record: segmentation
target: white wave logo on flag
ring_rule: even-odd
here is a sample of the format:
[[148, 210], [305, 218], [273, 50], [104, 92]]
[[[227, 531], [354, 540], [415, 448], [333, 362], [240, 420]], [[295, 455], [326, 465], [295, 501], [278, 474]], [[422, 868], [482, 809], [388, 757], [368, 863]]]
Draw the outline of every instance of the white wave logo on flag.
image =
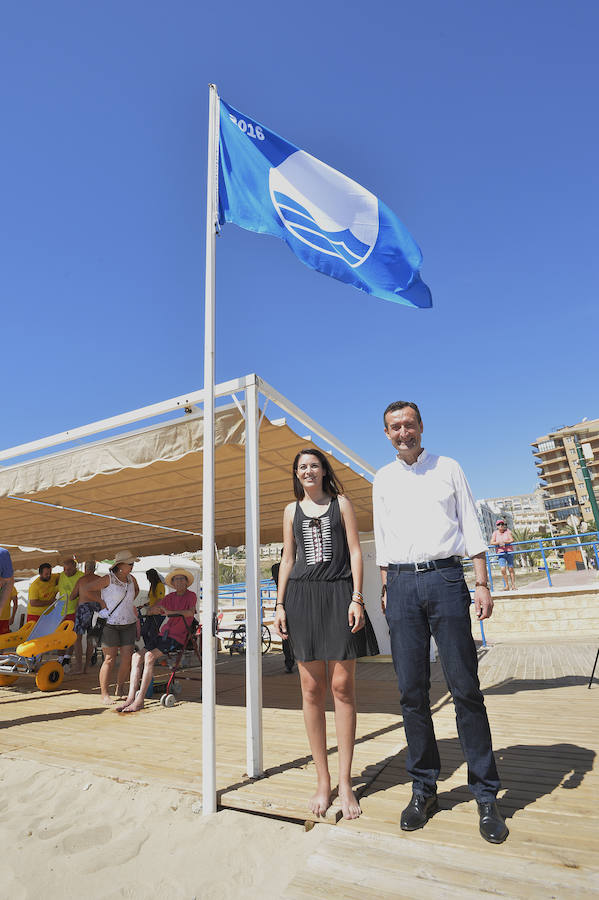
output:
[[272, 202], [284, 226], [299, 240], [318, 251], [341, 259], [353, 268], [362, 265], [371, 253], [377, 241], [379, 226], [378, 198], [351, 179], [302, 150], [298, 150], [285, 159], [278, 167], [269, 169], [269, 189]]

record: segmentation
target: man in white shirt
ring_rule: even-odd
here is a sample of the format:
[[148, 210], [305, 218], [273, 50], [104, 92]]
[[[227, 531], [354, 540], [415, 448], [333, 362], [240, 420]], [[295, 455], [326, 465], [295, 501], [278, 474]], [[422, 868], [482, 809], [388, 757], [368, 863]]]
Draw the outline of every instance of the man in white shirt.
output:
[[407, 769], [413, 780], [413, 798], [401, 815], [401, 829], [409, 831], [422, 827], [439, 808], [435, 789], [441, 765], [432, 720], [429, 695], [430, 681], [429, 643], [432, 634], [437, 645], [444, 673], [454, 701], [460, 741], [468, 766], [468, 784], [478, 804], [480, 834], [488, 841], [501, 844], [509, 833], [495, 802], [500, 783], [492, 749], [490, 729], [478, 679], [476, 650], [471, 631], [470, 594], [463, 577], [461, 557], [471, 557], [476, 577], [474, 600], [477, 619], [486, 619], [492, 615], [493, 603], [488, 587], [485, 555], [486, 545], [481, 532], [472, 495], [460, 465], [452, 459], [428, 453], [422, 446], [423, 423], [416, 403], [398, 401], [389, 405], [384, 414], [385, 432], [397, 452], [396, 460], [376, 472], [373, 488], [374, 518], [377, 562], [382, 576], [382, 603], [390, 630], [393, 661], [398, 679], [406, 738], [408, 743]]

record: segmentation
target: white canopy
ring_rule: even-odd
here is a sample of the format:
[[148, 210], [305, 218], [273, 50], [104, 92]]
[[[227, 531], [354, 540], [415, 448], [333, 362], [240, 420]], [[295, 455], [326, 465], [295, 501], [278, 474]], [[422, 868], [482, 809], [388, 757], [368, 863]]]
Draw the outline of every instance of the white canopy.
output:
[[[0, 545], [9, 548], [16, 572], [24, 576], [45, 560], [56, 565], [62, 552], [74, 552], [78, 559], [112, 559], [119, 549], [127, 548], [137, 556], [200, 550], [202, 546], [202, 471], [204, 426], [202, 412], [195, 410], [163, 423], [0, 468]], [[243, 410], [232, 404], [217, 409], [215, 419], [216, 471], [215, 534], [217, 546], [245, 544], [245, 424]], [[259, 432], [260, 543], [282, 539], [282, 514], [285, 504], [293, 500], [291, 466], [296, 451], [310, 443], [328, 452], [327, 442], [304, 439], [281, 419], [273, 423], [263, 416]], [[332, 464], [356, 510], [360, 531], [372, 530], [371, 483], [331, 453]]]

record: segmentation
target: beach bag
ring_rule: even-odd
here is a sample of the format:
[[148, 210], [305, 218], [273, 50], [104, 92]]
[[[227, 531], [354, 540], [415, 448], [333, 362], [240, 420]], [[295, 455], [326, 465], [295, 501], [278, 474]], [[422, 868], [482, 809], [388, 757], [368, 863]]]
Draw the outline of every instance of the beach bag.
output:
[[91, 626], [87, 633], [91, 637], [95, 639], [98, 644], [100, 644], [103, 632], [107, 619], [107, 617], [101, 617], [97, 611], [92, 614]]
[[91, 627], [90, 631], [88, 632], [96, 641], [100, 646], [104, 628], [107, 622], [108, 617], [115, 613], [126, 597], [128, 586], [128, 584], [123, 595], [123, 596], [113, 609], [108, 611], [108, 616], [101, 616], [99, 611], [94, 612], [92, 616]]

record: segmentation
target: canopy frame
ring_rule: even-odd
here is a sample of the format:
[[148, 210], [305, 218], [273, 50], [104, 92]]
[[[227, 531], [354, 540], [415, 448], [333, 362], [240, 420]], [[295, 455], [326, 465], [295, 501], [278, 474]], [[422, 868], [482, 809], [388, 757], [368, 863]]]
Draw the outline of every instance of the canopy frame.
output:
[[[376, 472], [372, 466], [263, 379], [254, 373], [214, 385], [214, 397], [218, 399], [229, 396], [245, 418], [245, 520], [247, 601], [246, 606], [247, 651], [246, 656], [246, 725], [247, 773], [252, 779], [263, 775], [262, 678], [259, 551], [260, 541], [259, 468], [258, 433], [269, 401], [290, 416], [352, 465], [355, 470], [372, 478]], [[65, 445], [72, 445], [49, 455], [56, 456], [72, 451], [74, 442], [110, 431], [123, 430], [136, 423], [182, 411], [202, 416], [199, 408], [204, 405], [205, 393], [202, 389], [99, 421], [0, 451], [0, 461], [11, 461], [13, 465], [19, 465], [25, 457]], [[216, 696], [214, 691], [216, 639], [211, 625], [206, 635], [204, 626], [203, 640], [210, 644], [210, 663], [203, 675], [207, 680], [209, 689], [207, 696], [203, 694], [203, 720], [211, 723], [211, 740], [214, 733]], [[209, 769], [203, 778], [204, 792], [208, 783], [210, 794], [204, 798], [204, 809], [216, 808], [216, 756], [203, 759], [203, 766]], [[203, 553], [203, 566], [206, 561], [208, 554]], [[260, 396], [265, 401], [260, 411]]]

